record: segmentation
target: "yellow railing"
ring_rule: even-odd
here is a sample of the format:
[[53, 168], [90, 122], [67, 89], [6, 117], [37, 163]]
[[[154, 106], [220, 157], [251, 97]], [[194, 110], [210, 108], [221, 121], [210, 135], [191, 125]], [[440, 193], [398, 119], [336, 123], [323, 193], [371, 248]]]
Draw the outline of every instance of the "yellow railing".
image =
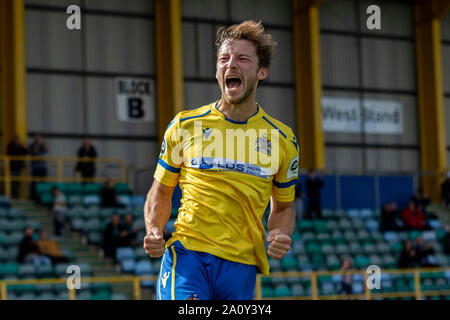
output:
[[[120, 182], [125, 183], [127, 179], [126, 165], [120, 159], [112, 158], [88, 158], [66, 157], [44, 156], [12, 156], [0, 155], [0, 162], [3, 166], [2, 175], [0, 173], [0, 182], [3, 181], [5, 195], [9, 197], [11, 196], [11, 182], [56, 182], [60, 183], [69, 182], [104, 182], [110, 179], [116, 182]], [[108, 177], [102, 177], [98, 176], [91, 178], [83, 178], [75, 174], [75, 167], [78, 162], [95, 162], [96, 164], [105, 165], [115, 165], [120, 173], [116, 176]], [[44, 161], [48, 169], [47, 172], [55, 171], [56, 174], [39, 177], [32, 176], [30, 167], [33, 161]], [[19, 176], [11, 176], [11, 161], [21, 161], [25, 163], [25, 168]], [[66, 168], [70, 168], [71, 175], [65, 175], [64, 172]], [[53, 168], [55, 170], [49, 170]]]
[[[406, 292], [397, 292], [373, 293], [366, 284], [368, 274], [364, 271], [351, 271], [346, 274], [359, 274], [364, 275], [364, 282], [365, 292], [362, 294], [350, 294], [318, 295], [317, 278], [320, 276], [329, 276], [343, 274], [339, 271], [294, 272], [279, 272], [273, 273], [269, 276], [258, 275], [255, 288], [255, 300], [272, 299], [295, 300], [328, 300], [351, 299], [370, 300], [373, 298], [393, 298], [414, 297], [417, 301], [427, 296], [435, 296], [450, 295], [450, 290], [430, 291], [422, 291], [420, 280], [421, 273], [433, 273], [450, 271], [450, 268], [424, 268], [420, 269], [382, 270], [382, 274], [414, 274], [414, 291]], [[262, 297], [262, 288], [261, 279], [264, 277], [310, 277], [311, 285], [311, 295], [299, 297], [294, 296], [282, 297]], [[141, 281], [149, 280], [156, 281], [158, 276], [118, 276], [114, 277], [81, 277], [81, 283], [131, 283], [133, 287], [133, 297], [136, 301], [141, 299]], [[0, 281], [0, 300], [6, 300], [8, 286], [17, 285], [61, 284], [67, 283], [67, 279], [59, 278], [54, 279], [34, 279], [4, 280]], [[67, 289], [69, 294], [69, 300], [76, 300], [76, 289]]]
[[[348, 275], [359, 274], [364, 276], [364, 286], [365, 290], [363, 294], [352, 294], [318, 295], [317, 277], [324, 276], [342, 275], [342, 271], [324, 271], [302, 272], [275, 272], [270, 274], [270, 276], [258, 275], [257, 277], [255, 289], [255, 300], [270, 299], [306, 300], [324, 300], [331, 299], [335, 300], [344, 299], [357, 299], [370, 300], [373, 298], [392, 298], [413, 297], [418, 300], [425, 296], [433, 296], [450, 295], [450, 290], [430, 291], [422, 291], [421, 287], [420, 278], [421, 273], [434, 273], [450, 271], [450, 268], [420, 268], [416, 269], [381, 270], [381, 274], [414, 274], [414, 291], [408, 292], [395, 292], [373, 293], [366, 284], [369, 274], [362, 270], [360, 271], [356, 270], [347, 272]], [[292, 277], [309, 277], [311, 285], [311, 295], [299, 297], [292, 296], [286, 297], [262, 297], [262, 278], [268, 278], [281, 277], [285, 278]]]

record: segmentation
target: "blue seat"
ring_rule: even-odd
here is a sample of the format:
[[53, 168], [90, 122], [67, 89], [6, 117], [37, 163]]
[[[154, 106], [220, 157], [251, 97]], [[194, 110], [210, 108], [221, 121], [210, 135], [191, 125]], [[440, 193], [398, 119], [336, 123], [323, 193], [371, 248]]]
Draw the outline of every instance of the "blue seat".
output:
[[370, 231], [375, 231], [379, 229], [379, 222], [373, 219], [367, 219], [365, 223], [366, 228]]
[[[155, 271], [150, 261], [146, 260], [148, 261], [140, 261], [136, 264], [135, 271], [135, 275], [140, 276], [150, 276], [155, 274]], [[155, 281], [151, 280], [145, 280], [141, 281], [141, 286], [145, 288], [153, 287], [155, 285]]]
[[129, 247], [118, 247], [116, 250], [116, 257], [118, 261], [121, 261], [126, 259], [130, 259], [134, 260], [135, 258], [134, 252], [133, 248]]
[[361, 218], [372, 218], [374, 215], [373, 211], [371, 209], [365, 208], [360, 210], [360, 214]]
[[390, 242], [395, 242], [399, 241], [397, 233], [396, 233], [392, 231], [388, 231], [384, 233], [384, 237], [385, 241]]
[[133, 195], [131, 199], [131, 205], [135, 208], [142, 208], [144, 205], [146, 200], [144, 196], [140, 195]]
[[136, 263], [135, 263], [134, 259], [122, 259], [124, 260], [120, 260], [121, 271], [124, 273], [134, 273], [135, 271], [135, 267]]
[[347, 212], [347, 217], [351, 219], [355, 218], [359, 218], [361, 217], [360, 210], [358, 209], [348, 209]]

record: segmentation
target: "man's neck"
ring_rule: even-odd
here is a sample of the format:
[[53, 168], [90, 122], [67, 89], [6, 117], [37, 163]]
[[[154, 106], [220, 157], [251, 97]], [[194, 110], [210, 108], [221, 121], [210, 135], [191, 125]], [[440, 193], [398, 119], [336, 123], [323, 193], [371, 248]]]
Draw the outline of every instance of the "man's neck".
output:
[[256, 103], [253, 99], [244, 103], [238, 104], [232, 104], [228, 103], [222, 98], [218, 103], [217, 108], [229, 119], [234, 121], [243, 122], [247, 120], [257, 112], [258, 108]]

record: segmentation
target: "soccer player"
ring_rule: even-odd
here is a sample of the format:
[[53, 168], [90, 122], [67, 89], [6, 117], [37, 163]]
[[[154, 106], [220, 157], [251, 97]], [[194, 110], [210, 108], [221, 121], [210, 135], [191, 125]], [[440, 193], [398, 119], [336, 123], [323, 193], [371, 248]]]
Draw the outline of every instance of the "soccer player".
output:
[[[144, 248], [151, 257], [162, 257], [161, 266], [156, 288], [158, 300], [204, 300], [253, 299], [254, 290], [257, 273], [269, 274], [268, 254], [272, 259], [281, 259], [290, 249], [292, 232], [295, 226], [295, 211], [293, 205], [299, 164], [298, 143], [291, 129], [267, 114], [255, 100], [258, 84], [268, 77], [268, 71], [273, 50], [276, 44], [260, 23], [245, 20], [243, 23], [218, 30], [216, 43], [217, 47], [216, 77], [222, 94], [220, 100], [194, 110], [184, 111], [177, 114], [167, 128], [154, 177], [154, 182], [148, 194], [145, 206], [145, 218], [147, 234], [144, 239]], [[163, 230], [170, 216], [172, 192], [178, 183], [182, 191], [181, 204], [172, 237], [165, 244]], [[262, 219], [270, 199], [271, 210], [268, 222], [267, 254], [265, 245], [266, 237]]]

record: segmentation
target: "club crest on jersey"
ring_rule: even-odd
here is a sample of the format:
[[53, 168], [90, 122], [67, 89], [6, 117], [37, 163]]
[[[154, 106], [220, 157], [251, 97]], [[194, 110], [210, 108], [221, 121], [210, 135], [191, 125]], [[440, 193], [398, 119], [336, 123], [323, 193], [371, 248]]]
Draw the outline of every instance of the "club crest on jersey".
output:
[[266, 134], [265, 134], [261, 137], [257, 138], [256, 143], [256, 151], [263, 153], [269, 156], [271, 155], [271, 141], [268, 139]]

